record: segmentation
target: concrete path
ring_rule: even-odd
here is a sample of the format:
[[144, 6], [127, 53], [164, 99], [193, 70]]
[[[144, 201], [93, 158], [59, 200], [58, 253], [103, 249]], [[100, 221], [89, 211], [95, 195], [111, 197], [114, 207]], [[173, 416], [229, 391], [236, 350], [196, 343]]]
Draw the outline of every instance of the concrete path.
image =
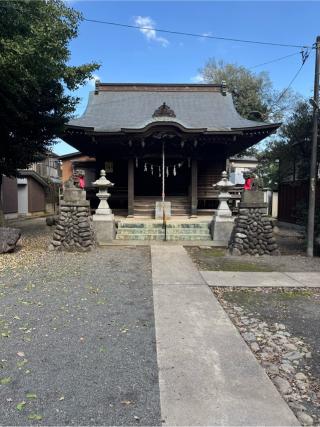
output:
[[183, 248], [179, 246], [174, 247], [152, 246], [151, 250], [158, 365], [159, 369], [161, 416], [167, 426], [198, 426], [219, 425], [226, 426], [263, 425], [294, 426], [299, 425], [297, 420], [251, 352], [208, 287], [199, 278], [199, 273]]
[[320, 287], [320, 272], [272, 272], [242, 272], [220, 271], [200, 271], [203, 278], [209, 286], [230, 287]]
[[190, 284], [194, 285], [197, 284], [205, 284], [205, 282], [191, 261], [186, 251], [183, 247], [178, 245], [171, 246], [154, 245], [156, 246], [151, 246], [152, 268], [152, 279], [154, 285], [160, 284], [173, 285], [177, 285], [181, 284], [185, 285]]

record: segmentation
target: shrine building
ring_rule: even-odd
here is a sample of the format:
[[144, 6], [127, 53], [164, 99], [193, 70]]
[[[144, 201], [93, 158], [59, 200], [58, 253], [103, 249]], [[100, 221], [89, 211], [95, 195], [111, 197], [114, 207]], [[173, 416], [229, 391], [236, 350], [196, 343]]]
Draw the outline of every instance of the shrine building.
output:
[[88, 195], [92, 200], [92, 208], [97, 203], [91, 183], [98, 178], [100, 169], [105, 169], [109, 180], [114, 183], [109, 201], [110, 207], [115, 211], [127, 216], [154, 216], [155, 202], [163, 198], [171, 203], [173, 215], [185, 215], [194, 216], [217, 208], [217, 192], [212, 186], [220, 179], [222, 170], [226, 170], [227, 159], [256, 144], [276, 131], [280, 124], [245, 119], [238, 114], [233, 103], [232, 95], [227, 92], [226, 84], [110, 84], [97, 81], [95, 90], [90, 93], [87, 107], [82, 117], [69, 121], [62, 139], [92, 160], [88, 163], [77, 162], [77, 168], [85, 170], [85, 183]]

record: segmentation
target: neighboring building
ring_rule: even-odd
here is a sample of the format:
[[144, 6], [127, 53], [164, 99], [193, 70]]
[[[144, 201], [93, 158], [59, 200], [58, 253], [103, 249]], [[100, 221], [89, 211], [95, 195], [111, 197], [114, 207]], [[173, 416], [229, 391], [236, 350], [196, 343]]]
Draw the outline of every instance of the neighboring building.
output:
[[[220, 179], [222, 171], [226, 169], [227, 159], [252, 146], [276, 131], [279, 125], [253, 121], [242, 118], [235, 109], [231, 95], [226, 90], [225, 84], [218, 85], [190, 84], [105, 84], [97, 81], [95, 91], [91, 92], [86, 110], [82, 117], [70, 121], [62, 138], [68, 143], [90, 159], [95, 157], [96, 161], [89, 164], [98, 178], [100, 168], [106, 169], [108, 178], [115, 184], [110, 201], [110, 206], [128, 215], [150, 215], [154, 210], [155, 201], [160, 199], [164, 189], [166, 199], [172, 201], [173, 215], [180, 213], [196, 215], [203, 209], [214, 209], [217, 205], [217, 191], [211, 186]], [[89, 186], [92, 178], [86, 180]], [[163, 163], [165, 164], [163, 177]]]
[[15, 218], [19, 216], [38, 215], [44, 214], [47, 210], [46, 201], [46, 196], [48, 189], [48, 183], [37, 173], [31, 170], [19, 170], [19, 178], [9, 178], [4, 176], [2, 184], [1, 193], [2, 200], [5, 218]]
[[228, 162], [229, 180], [236, 185], [243, 185], [245, 182], [243, 175], [244, 172], [250, 172], [256, 169], [258, 162], [257, 158], [252, 156], [244, 156], [242, 157], [237, 156], [230, 157]]
[[39, 215], [54, 211], [57, 200], [57, 194], [56, 187], [61, 182], [60, 177], [60, 162], [57, 155], [49, 151], [41, 161], [31, 164], [29, 168], [25, 170], [19, 170], [19, 176], [16, 178], [10, 178], [3, 176], [1, 192], [1, 197], [4, 213], [6, 218], [15, 218], [19, 216], [28, 216]]
[[41, 177], [49, 179], [55, 183], [60, 183], [60, 165], [59, 156], [51, 151], [48, 151], [42, 160], [31, 164], [28, 170], [32, 170], [40, 175]]

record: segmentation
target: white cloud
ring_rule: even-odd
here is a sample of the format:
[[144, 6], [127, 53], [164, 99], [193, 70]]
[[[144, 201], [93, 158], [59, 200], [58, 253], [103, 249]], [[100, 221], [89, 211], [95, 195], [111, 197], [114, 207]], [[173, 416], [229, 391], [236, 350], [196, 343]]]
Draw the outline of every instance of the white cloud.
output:
[[190, 80], [194, 83], [203, 83], [204, 81], [204, 79], [202, 75], [200, 74], [198, 74], [192, 77], [191, 78]]
[[160, 43], [163, 47], [167, 47], [169, 43], [169, 41], [165, 38], [157, 35], [157, 33], [155, 29], [155, 22], [149, 17], [137, 16], [134, 21], [136, 25], [140, 27], [140, 32], [150, 41], [155, 41]]
[[100, 77], [98, 75], [94, 74], [93, 74], [91, 79], [87, 79], [87, 85], [92, 86], [90, 87], [95, 88], [95, 84], [96, 80], [100, 80]]

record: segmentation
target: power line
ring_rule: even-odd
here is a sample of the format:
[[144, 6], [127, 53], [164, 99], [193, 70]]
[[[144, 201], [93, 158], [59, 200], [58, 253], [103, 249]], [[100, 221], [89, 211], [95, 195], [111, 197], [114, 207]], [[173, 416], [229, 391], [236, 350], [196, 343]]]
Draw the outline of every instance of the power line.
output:
[[258, 64], [247, 68], [252, 69], [262, 66], [277, 62], [285, 59], [296, 55], [301, 54], [301, 51], [299, 51], [288, 55], [277, 58], [273, 60], [268, 61], [263, 63]]
[[245, 43], [283, 47], [290, 47], [306, 49], [311, 48], [311, 46], [303, 45], [299, 45], [279, 43], [250, 40], [231, 38], [214, 36], [206, 34], [202, 34], [182, 32], [170, 30], [162, 29], [151, 27], [146, 27], [142, 26], [125, 24], [114, 22], [105, 21], [86, 18], [82, 19], [87, 22], [96, 23], [125, 28], [129, 28], [141, 30], [149, 30], [170, 34], [187, 36], [191, 37], [212, 39]]
[[278, 98], [272, 105], [270, 108], [272, 108], [275, 106], [277, 106], [279, 102], [288, 91], [300, 73], [308, 58], [309, 58], [310, 52], [307, 52], [302, 55], [302, 63], [301, 65], [295, 74], [286, 88], [280, 94]]

